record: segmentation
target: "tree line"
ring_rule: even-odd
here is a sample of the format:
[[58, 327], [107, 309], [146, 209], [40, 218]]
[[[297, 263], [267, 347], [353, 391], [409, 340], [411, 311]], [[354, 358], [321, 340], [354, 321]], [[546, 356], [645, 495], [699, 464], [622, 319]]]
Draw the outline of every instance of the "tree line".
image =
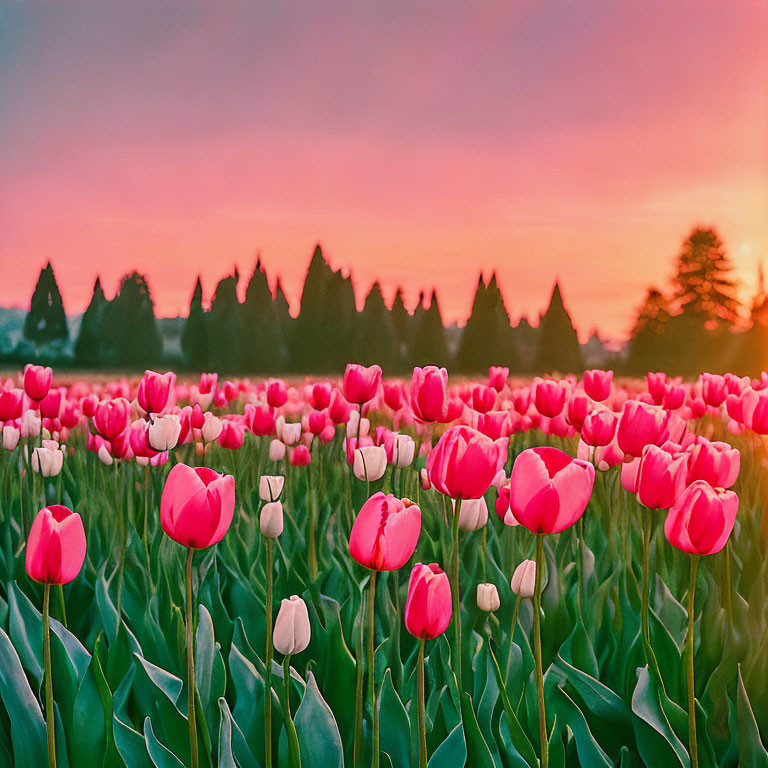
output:
[[[248, 280], [243, 302], [238, 297], [239, 272], [220, 279], [209, 304], [205, 304], [202, 283], [198, 276], [181, 335], [180, 352], [165, 354], [147, 278], [135, 271], [124, 276], [114, 297], [108, 301], [98, 277], [71, 353], [73, 364], [85, 368], [134, 368], [165, 363], [186, 369], [259, 374], [288, 373], [337, 373], [351, 360], [367, 364], [379, 363], [387, 374], [407, 373], [414, 365], [429, 363], [448, 366], [453, 373], [484, 373], [490, 365], [507, 365], [513, 373], [577, 372], [584, 368], [583, 349], [556, 282], [548, 306], [535, 327], [524, 318], [513, 326], [495, 275], [486, 281], [480, 274], [469, 318], [461, 331], [445, 329], [436, 291], [421, 295], [413, 312], [406, 308], [401, 288], [388, 306], [377, 281], [372, 286], [358, 311], [351, 277], [331, 268], [318, 244], [306, 273], [297, 316], [293, 317], [279, 278], [273, 290], [260, 260]], [[748, 316], [739, 304], [733, 266], [715, 230], [696, 227], [685, 240], [675, 263], [675, 275], [667, 292], [651, 287], [638, 311], [625, 354], [603, 362], [629, 375], [657, 369], [682, 374], [724, 369], [749, 373], [761, 370], [768, 361], [768, 298], [762, 280]], [[25, 353], [45, 357], [62, 350], [70, 339], [66, 315], [51, 264], [40, 272], [24, 327]]]

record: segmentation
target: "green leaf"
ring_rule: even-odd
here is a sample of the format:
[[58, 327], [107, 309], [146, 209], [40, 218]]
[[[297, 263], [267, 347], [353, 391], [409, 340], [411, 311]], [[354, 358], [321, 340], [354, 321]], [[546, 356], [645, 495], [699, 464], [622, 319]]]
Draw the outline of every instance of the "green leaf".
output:
[[559, 693], [561, 700], [558, 708], [563, 718], [563, 722], [569, 727], [574, 736], [580, 765], [586, 768], [611, 768], [612, 763], [608, 756], [595, 739], [590, 730], [584, 715], [576, 704], [567, 694], [562, 687], [558, 686], [555, 690]]
[[463, 729], [460, 722], [453, 729], [446, 738], [434, 752], [428, 764], [428, 768], [461, 768], [466, 765], [467, 756], [467, 752]]
[[394, 765], [399, 767], [406, 768], [410, 765], [410, 725], [406, 710], [392, 683], [391, 671], [387, 669], [385, 673], [379, 698], [380, 736], [380, 749], [389, 755]]
[[185, 768], [184, 763], [177, 757], [166, 747], [158, 741], [154, 733], [150, 717], [148, 715], [144, 721], [144, 736], [148, 752], [153, 763], [156, 768]]
[[761, 741], [758, 727], [742, 678], [740, 664], [738, 670], [738, 688], [737, 709], [739, 768], [766, 768], [768, 764], [768, 753]]
[[304, 696], [294, 719], [301, 753], [302, 768], [343, 768], [343, 752], [341, 738], [336, 722], [330, 709], [320, 693], [314, 675], [310, 672], [308, 676]]
[[45, 725], [40, 707], [24, 674], [19, 657], [12, 645], [8, 636], [0, 627], [0, 695], [11, 723], [11, 739], [14, 756], [14, 768], [44, 768], [47, 764], [47, 747]]

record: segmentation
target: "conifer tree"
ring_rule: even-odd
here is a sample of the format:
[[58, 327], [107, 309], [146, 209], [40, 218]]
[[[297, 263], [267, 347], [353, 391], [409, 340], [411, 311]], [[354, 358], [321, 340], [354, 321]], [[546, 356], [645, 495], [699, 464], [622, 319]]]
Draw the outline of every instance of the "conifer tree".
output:
[[123, 367], [138, 368], [156, 365], [160, 360], [162, 353], [162, 344], [157, 328], [152, 297], [145, 276], [133, 271], [122, 278], [117, 296], [105, 306], [103, 322], [106, 356], [115, 365]]
[[534, 362], [534, 370], [539, 373], [558, 372], [562, 374], [579, 372], [584, 367], [576, 330], [564, 305], [558, 281], [555, 283], [547, 311], [542, 315], [537, 334], [537, 347]]
[[384, 301], [379, 284], [375, 281], [366, 299], [362, 312], [360, 313], [355, 334], [354, 353], [354, 360], [365, 365], [379, 364], [387, 375], [402, 370], [402, 363], [397, 336], [391, 314]]
[[266, 273], [258, 260], [256, 266], [247, 287], [244, 301], [242, 305], [242, 321], [244, 333], [243, 350], [243, 362], [245, 369], [252, 372], [271, 373], [282, 370], [281, 331]]
[[80, 327], [74, 351], [75, 360], [78, 365], [85, 367], [98, 367], [103, 364], [105, 351], [104, 326], [104, 314], [108, 304], [100, 282], [100, 278], [98, 276], [95, 281], [91, 300], [81, 319]]
[[66, 342], [69, 337], [66, 316], [64, 310], [61, 296], [51, 264], [49, 261], [41, 271], [31, 300], [30, 309], [25, 319], [23, 334], [25, 339], [35, 344], [46, 344], [57, 341]]
[[243, 370], [244, 332], [240, 305], [237, 293], [239, 274], [236, 268], [233, 274], [220, 280], [216, 288], [208, 316], [209, 350], [209, 365], [218, 372]]
[[415, 331], [409, 350], [409, 357], [413, 366], [422, 366], [431, 364], [439, 366], [447, 366], [449, 362], [449, 357], [446, 343], [445, 332], [436, 292], [433, 290], [429, 307], [417, 312]]
[[208, 319], [203, 307], [203, 290], [200, 276], [198, 276], [190, 304], [188, 316], [183, 328], [181, 343], [183, 353], [190, 368], [197, 371], [204, 371], [209, 367], [208, 358]]

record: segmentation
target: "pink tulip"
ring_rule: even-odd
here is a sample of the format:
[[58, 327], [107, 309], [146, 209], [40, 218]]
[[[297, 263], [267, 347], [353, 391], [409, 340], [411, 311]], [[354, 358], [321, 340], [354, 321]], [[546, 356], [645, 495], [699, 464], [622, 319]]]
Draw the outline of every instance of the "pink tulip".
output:
[[282, 379], [270, 379], [267, 383], [266, 396], [267, 402], [271, 408], [280, 408], [287, 402], [288, 396], [286, 384]]
[[432, 639], [444, 633], [451, 621], [452, 609], [451, 587], [447, 576], [437, 564], [424, 565], [420, 563], [415, 565], [411, 572], [405, 611], [405, 622], [407, 630], [414, 636], [418, 638]]
[[378, 571], [388, 571], [400, 569], [414, 553], [421, 529], [421, 510], [408, 499], [398, 499], [391, 494], [377, 492], [366, 501], [357, 516], [352, 527], [349, 540], [349, 552], [357, 562], [367, 568]]
[[593, 400], [597, 402], [602, 402], [608, 399], [611, 393], [613, 374], [613, 370], [606, 371], [596, 369], [584, 372], [583, 386], [585, 393]]
[[128, 426], [130, 418], [130, 404], [126, 398], [117, 398], [112, 400], [107, 400], [100, 402], [96, 409], [93, 420], [94, 425], [101, 436], [109, 440], [112, 440], [124, 432]]
[[333, 390], [332, 386], [327, 383], [315, 383], [312, 390], [311, 402], [312, 408], [318, 411], [323, 411], [329, 407]]
[[697, 480], [685, 489], [667, 515], [664, 528], [666, 537], [671, 544], [681, 550], [690, 554], [707, 555], [714, 554], [722, 550], [733, 528], [738, 509], [739, 499], [733, 491], [713, 488], [705, 481]]
[[700, 376], [701, 386], [702, 398], [707, 405], [718, 407], [724, 402], [728, 393], [726, 383], [724, 377], [716, 374], [705, 373]]
[[620, 448], [629, 456], [640, 457], [646, 445], [659, 445], [667, 439], [668, 431], [669, 414], [661, 408], [643, 403], [637, 400], [625, 402], [619, 421], [617, 431], [617, 440]]
[[646, 375], [647, 388], [650, 395], [656, 405], [660, 405], [666, 392], [667, 378], [666, 373], [661, 372], [657, 373], [649, 372]]
[[362, 405], [370, 401], [376, 396], [382, 377], [382, 370], [377, 364], [367, 367], [357, 364], [349, 363], [346, 368], [343, 380], [343, 391], [345, 399], [350, 403]]
[[567, 393], [566, 386], [560, 381], [537, 379], [534, 382], [534, 389], [533, 394], [535, 407], [541, 415], [549, 418], [553, 418], [561, 413], [564, 406]]
[[492, 387], [484, 385], [477, 385], [472, 388], [472, 408], [482, 414], [486, 413], [493, 409], [496, 401], [497, 393]]
[[649, 444], [643, 451], [638, 471], [637, 482], [637, 493], [638, 499], [643, 505], [652, 509], [669, 509], [685, 487], [687, 468], [687, 453], [671, 453], [659, 447]]
[[51, 368], [38, 365], [27, 365], [24, 370], [23, 383], [25, 393], [31, 400], [38, 403], [46, 397], [52, 385], [53, 373]]
[[688, 448], [689, 458], [688, 462], [687, 485], [697, 480], [704, 480], [714, 487], [729, 488], [736, 482], [740, 469], [740, 452], [725, 442], [711, 442], [703, 438], [699, 438]]
[[292, 466], [308, 466], [311, 462], [311, 454], [308, 448], [303, 444], [299, 444], [295, 448], [291, 448], [289, 454], [289, 461]]
[[516, 520], [534, 533], [557, 533], [571, 526], [581, 517], [591, 496], [595, 475], [594, 467], [588, 462], [573, 458], [557, 448], [549, 447], [525, 449], [517, 458], [513, 466], [510, 478], [510, 508]]
[[140, 408], [147, 414], [162, 414], [168, 406], [172, 406], [175, 400], [173, 393], [176, 381], [176, 374], [172, 372], [161, 374], [150, 370], [146, 370], [137, 390], [137, 400]]
[[418, 367], [414, 368], [408, 392], [411, 409], [415, 418], [421, 422], [443, 422], [446, 416], [448, 395], [447, 390], [448, 374], [446, 369], [431, 365], [423, 368]]
[[4, 389], [0, 391], [0, 421], [4, 422], [14, 420], [21, 418], [23, 411], [23, 399], [24, 391], [20, 389]]
[[164, 532], [175, 541], [184, 546], [196, 548], [205, 548], [217, 543], [223, 538], [233, 518], [235, 503], [235, 480], [231, 475], [221, 475], [206, 467], [193, 468], [179, 462], [169, 473], [161, 498], [161, 524]]
[[488, 385], [494, 389], [498, 394], [502, 391], [506, 385], [509, 374], [509, 367], [489, 366]]
[[616, 431], [618, 419], [617, 415], [611, 411], [602, 409], [594, 411], [585, 418], [581, 428], [581, 438], [587, 445], [594, 446], [608, 446], [612, 441]]
[[641, 458], [634, 458], [630, 461], [624, 462], [621, 467], [620, 481], [623, 489], [629, 493], [633, 494], [637, 493], [638, 474]]
[[461, 425], [447, 429], [427, 458], [426, 467], [432, 486], [442, 493], [454, 499], [470, 499], [479, 498], [487, 491], [499, 469], [503, 466], [507, 452], [507, 438], [494, 441], [476, 430], [466, 426]]
[[30, 530], [26, 547], [25, 564], [27, 574], [36, 581], [48, 584], [64, 584], [70, 582], [77, 577], [85, 560], [86, 550], [85, 533], [80, 515], [61, 505], [54, 505], [43, 508], [37, 515]]

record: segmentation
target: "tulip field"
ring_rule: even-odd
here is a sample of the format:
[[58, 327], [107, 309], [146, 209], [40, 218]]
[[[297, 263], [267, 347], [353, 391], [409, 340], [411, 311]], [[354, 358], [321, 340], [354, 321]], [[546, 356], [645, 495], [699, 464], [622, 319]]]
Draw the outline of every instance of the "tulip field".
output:
[[32, 365], [5, 378], [0, 388], [0, 765], [21, 768], [213, 768], [392, 768], [735, 767], [768, 766], [768, 695], [767, 570], [768, 374], [757, 380], [709, 373], [689, 382], [650, 372], [645, 380], [619, 380], [603, 370], [576, 376], [514, 380], [505, 368], [491, 368], [486, 379], [449, 379], [445, 369], [417, 367], [406, 381], [382, 378], [381, 368], [350, 365], [341, 379], [249, 380], [146, 372], [142, 378], [80, 378]]

